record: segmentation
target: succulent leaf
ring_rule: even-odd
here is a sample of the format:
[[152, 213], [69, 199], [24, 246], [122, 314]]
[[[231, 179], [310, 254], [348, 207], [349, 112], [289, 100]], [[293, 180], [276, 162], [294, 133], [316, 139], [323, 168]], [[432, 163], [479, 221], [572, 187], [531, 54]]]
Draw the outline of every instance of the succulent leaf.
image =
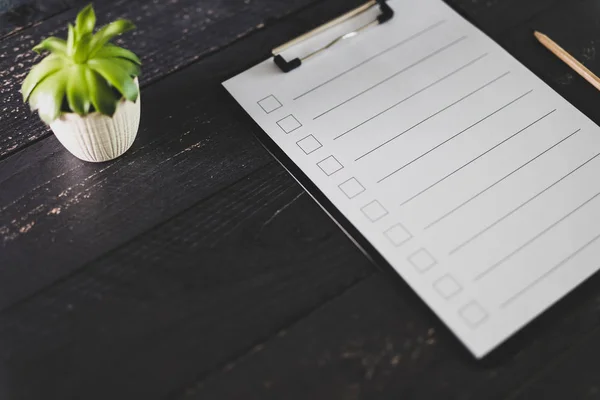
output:
[[107, 44], [102, 48], [95, 54], [94, 58], [122, 58], [133, 62], [138, 65], [142, 65], [140, 59], [132, 52], [121, 47], [111, 44]]
[[25, 102], [30, 98], [31, 93], [40, 82], [49, 75], [63, 68], [65, 64], [64, 58], [54, 55], [49, 55], [38, 64], [33, 67], [27, 76], [22, 85], [21, 91], [23, 96], [23, 101]]
[[99, 74], [122, 94], [127, 99], [131, 101], [136, 101], [138, 96], [138, 89], [134, 81], [127, 70], [114, 61], [105, 59], [92, 59], [88, 61], [88, 66]]
[[84, 115], [88, 113], [91, 105], [87, 80], [85, 72], [86, 68], [81, 65], [73, 65], [70, 69], [69, 78], [66, 90], [68, 103], [71, 110], [80, 115]]
[[130, 77], [135, 77], [140, 75], [141, 71], [140, 67], [136, 64], [128, 60], [120, 58], [110, 58], [106, 59], [93, 59], [96, 60], [105, 60], [109, 63], [111, 63], [120, 67], [125, 70]]
[[38, 110], [40, 117], [44, 122], [49, 123], [55, 119], [60, 115], [61, 108], [66, 88], [68, 77], [68, 69], [63, 69], [48, 76], [40, 82], [31, 94], [29, 102], [32, 110]]
[[62, 39], [54, 37], [48, 37], [41, 42], [33, 48], [33, 51], [40, 53], [43, 51], [48, 51], [54, 54], [66, 56], [67, 52], [67, 43]]
[[74, 26], [71, 24], [69, 24], [68, 27], [67, 49], [67, 54], [68, 56], [72, 56], [74, 52], [75, 44], [75, 35]]
[[87, 68], [85, 72], [91, 101], [95, 109], [99, 112], [106, 115], [112, 116], [116, 109], [117, 102], [114, 101], [113, 97], [113, 93], [107, 82], [96, 72]]
[[128, 20], [120, 19], [109, 24], [103, 27], [95, 33], [92, 39], [90, 46], [90, 57], [93, 57], [108, 41], [117, 36], [123, 33], [135, 28], [134, 24]]
[[74, 62], [78, 64], [84, 63], [88, 59], [89, 45], [90, 42], [93, 34], [89, 33], [84, 33], [77, 41], [75, 44], [75, 48], [72, 57]]
[[78, 39], [84, 37], [82, 36], [88, 33], [92, 33], [96, 23], [96, 16], [92, 4], [89, 4], [79, 13], [76, 19], [76, 23], [75, 28], [76, 32], [76, 36]]

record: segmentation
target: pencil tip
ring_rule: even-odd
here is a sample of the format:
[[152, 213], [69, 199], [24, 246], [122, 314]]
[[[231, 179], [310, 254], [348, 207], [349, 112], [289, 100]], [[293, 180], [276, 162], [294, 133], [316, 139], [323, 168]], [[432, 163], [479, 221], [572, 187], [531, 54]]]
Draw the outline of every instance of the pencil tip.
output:
[[534, 32], [534, 36], [539, 39], [543, 37], [544, 36], [545, 36], [544, 34], [536, 30]]

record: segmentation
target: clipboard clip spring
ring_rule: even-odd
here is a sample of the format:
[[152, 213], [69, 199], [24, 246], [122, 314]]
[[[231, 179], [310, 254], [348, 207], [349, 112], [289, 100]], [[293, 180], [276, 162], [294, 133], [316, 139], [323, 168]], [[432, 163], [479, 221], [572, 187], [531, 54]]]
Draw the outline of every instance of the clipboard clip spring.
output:
[[[366, 3], [294, 39], [272, 50], [275, 64], [285, 73], [289, 72], [299, 67], [303, 62], [342, 41], [350, 38], [373, 26], [381, 24], [393, 18], [394, 12], [385, 0], [371, 0]], [[328, 29], [338, 25], [368, 11], [378, 4], [382, 13], [376, 19], [362, 26], [351, 32], [349, 32], [336, 38], [324, 46], [304, 56], [287, 61], [283, 57], [281, 53], [289, 48], [314, 36]]]

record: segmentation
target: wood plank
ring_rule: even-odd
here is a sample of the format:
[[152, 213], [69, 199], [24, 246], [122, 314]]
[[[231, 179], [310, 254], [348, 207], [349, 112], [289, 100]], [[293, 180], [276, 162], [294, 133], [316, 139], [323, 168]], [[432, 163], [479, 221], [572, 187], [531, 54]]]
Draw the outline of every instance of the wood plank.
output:
[[[83, 163], [70, 156], [54, 138], [36, 144], [0, 165], [1, 198], [0, 231], [2, 238], [0, 279], [3, 289], [0, 293], [0, 303], [3, 307], [95, 258], [237, 180], [271, 160], [245, 127], [231, 118], [231, 114], [224, 105], [228, 100], [220, 89], [189, 85], [196, 82], [184, 76], [177, 80], [164, 81], [146, 94], [142, 101], [150, 99], [150, 104], [145, 105], [139, 139], [127, 155], [114, 162], [98, 165]], [[151, 99], [169, 95], [173, 89], [187, 100], [185, 106], [174, 102], [153, 104]], [[195, 92], [198, 87], [204, 88], [200, 96]], [[190, 109], [203, 110], [192, 114]]]
[[[246, 355], [229, 363], [218, 372], [172, 397], [190, 399], [307, 399], [387, 399], [394, 398], [427, 399], [504, 399], [513, 394], [517, 386], [529, 383], [533, 396], [521, 398], [548, 399], [585, 398], [574, 393], [589, 394], [597, 383], [597, 376], [582, 371], [578, 379], [573, 376], [583, 369], [598, 371], [594, 357], [573, 354], [573, 359], [563, 360], [561, 355], [584, 339], [588, 353], [598, 355], [600, 350], [600, 321], [595, 317], [600, 299], [596, 289], [600, 281], [599, 275], [566, 299], [487, 359], [476, 361], [406, 285], [399, 285], [380, 272], [363, 281], [303, 320], [283, 330], [274, 338], [258, 345]], [[545, 380], [531, 383], [541, 370], [553, 362], [563, 365], [562, 374], [554, 373], [555, 385], [564, 384], [565, 390], [551, 391]], [[565, 384], [567, 377], [572, 377], [573, 384]], [[578, 382], [586, 385], [575, 389]], [[569, 365], [572, 373], [565, 372]]]
[[[157, 397], [203, 377], [218, 366], [236, 371], [227, 361], [237, 359], [254, 347], [254, 354], [266, 354], [260, 343], [371, 273], [371, 266], [304, 194], [295, 200], [300, 190], [249, 136], [246, 120], [235, 121], [216, 79], [242, 68], [252, 50], [268, 49], [273, 30], [258, 34], [150, 87], [143, 98], [168, 98], [171, 91], [182, 92], [187, 105], [149, 102], [139, 143], [123, 159], [99, 167], [74, 161], [56, 144], [47, 139], [0, 163], [0, 184], [12, 190], [0, 192], [0, 206], [10, 207], [0, 214], [0, 225], [17, 220], [16, 239], [4, 235], [0, 256], [26, 264], [22, 273], [0, 281], [12, 295], [4, 298], [6, 307], [18, 298], [23, 301], [0, 314], [1, 375], [10, 377], [10, 394], [17, 398], [62, 397], [109, 398]], [[387, 289], [376, 285], [365, 291], [351, 304], [364, 304], [357, 320], [373, 321], [365, 348], [326, 334], [343, 334], [353, 307], [335, 309], [306, 330], [286, 329], [280, 336], [296, 338], [290, 343], [298, 352], [273, 351], [290, 358], [276, 360], [286, 382], [297, 378], [300, 384], [289, 383], [285, 399], [305, 393], [300, 386], [305, 381], [308, 391], [315, 390], [313, 383], [337, 396], [332, 380], [348, 399], [355, 391], [356, 382], [364, 376], [377, 376], [380, 366], [379, 353], [388, 347], [383, 331], [399, 328], [393, 344], [402, 350], [407, 337], [413, 343], [402, 357], [417, 359], [406, 367], [407, 375], [390, 375], [396, 388], [389, 392], [405, 395], [436, 393], [456, 381], [475, 393], [494, 394], [495, 385], [482, 383], [472, 389], [467, 378], [486, 375], [408, 289], [399, 289], [386, 281]], [[592, 320], [567, 308], [563, 315], [575, 315], [563, 330], [553, 331], [553, 337], [526, 354], [533, 367], [538, 356], [555, 355], [594, 327]], [[363, 355], [328, 368], [327, 355], [338, 342], [364, 351]], [[190, 385], [189, 396], [227, 393], [220, 385], [207, 387], [220, 379], [217, 373], [199, 389]], [[262, 364], [257, 363], [240, 384], [240, 391], [261, 382]], [[506, 388], [525, 378], [511, 369], [501, 379]], [[440, 346], [424, 351], [431, 326]], [[67, 273], [73, 274], [26, 299], [27, 295]], [[418, 371], [421, 366], [439, 379], [439, 388]], [[307, 378], [290, 371], [289, 363], [301, 363]], [[512, 367], [519, 359], [519, 346], [503, 363]], [[306, 21], [295, 26], [275, 27], [283, 32], [300, 31]], [[322, 344], [328, 348], [316, 359], [310, 351]], [[317, 7], [302, 14], [307, 19], [323, 11]], [[248, 398], [267, 396], [264, 392], [247, 390]], [[255, 357], [247, 354], [236, 366]], [[409, 305], [400, 307], [392, 301], [405, 301]], [[318, 374], [324, 359], [326, 374]], [[376, 388], [362, 392], [377, 395]], [[551, 327], [556, 318], [544, 322]]]
[[[138, 28], [115, 41], [140, 55], [143, 65], [141, 86], [145, 87], [159, 79], [245, 36], [263, 27], [267, 21], [275, 21], [306, 6], [315, 0], [291, 0], [284, 2], [276, 0], [267, 0], [240, 2], [204, 1], [200, 6], [196, 0], [181, 0], [165, 2], [155, 2], [112, 0], [97, 3], [98, 24], [103, 24], [117, 18], [130, 18]], [[74, 19], [78, 10], [72, 9], [38, 25], [22, 31], [0, 42], [0, 80], [4, 81], [0, 93], [0, 150], [0, 159], [5, 158], [22, 148], [51, 134], [50, 130], [23, 104], [19, 89], [22, 81], [33, 64], [42, 58], [29, 50], [35, 44], [48, 35], [66, 36], [66, 25]], [[347, 8], [357, 1], [350, 1]], [[339, 11], [345, 7], [337, 5]]]
[[589, 400], [600, 399], [600, 365], [597, 361], [600, 357], [600, 347], [596, 344], [600, 337], [600, 333], [596, 331], [576, 343], [570, 351], [558, 360], [545, 367], [529, 382], [510, 396], [511, 399], [522, 400], [546, 399], [550, 398], [563, 399], [584, 399]]
[[67, 10], [73, 7], [80, 6], [86, 3], [82, 0], [4, 0], [0, 2], [0, 40], [15, 33]]
[[0, 314], [0, 361], [11, 378], [11, 398], [27, 399], [54, 398], [116, 399], [161, 398], [202, 376], [286, 326], [373, 272], [373, 266], [322, 212], [285, 171], [273, 162], [261, 169], [250, 179], [244, 178], [234, 185], [85, 267], [78, 273], [29, 300]]
[[503, 33], [510, 29], [512, 29], [553, 8], [560, 4], [572, 4], [574, 1], [556, 0], [529, 0], [525, 1], [519, 0], [447, 0], [447, 2], [462, 12], [467, 16], [489, 35], [496, 40], [500, 39]]
[[243, 113], [220, 85], [220, 81], [249, 63], [255, 63], [284, 37], [305, 30], [308, 23], [337, 14], [351, 3], [339, 0], [306, 11], [296, 24], [281, 23], [273, 30], [260, 32], [247, 42], [240, 42], [201, 62], [151, 86], [142, 93], [142, 120], [138, 138], [132, 149], [118, 160], [100, 165], [85, 163], [75, 159], [52, 137], [37, 143], [0, 163], [0, 265], [0, 278], [3, 288], [0, 292], [0, 309], [42, 286], [78, 268], [83, 264], [167, 219], [270, 162], [271, 158], [255, 139]]

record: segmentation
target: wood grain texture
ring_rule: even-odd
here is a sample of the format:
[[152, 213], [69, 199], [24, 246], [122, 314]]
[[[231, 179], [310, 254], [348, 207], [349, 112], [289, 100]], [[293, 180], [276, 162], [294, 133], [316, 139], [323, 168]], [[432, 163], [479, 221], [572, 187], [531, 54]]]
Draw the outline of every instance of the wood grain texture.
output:
[[[244, 176], [270, 160], [262, 148], [222, 105], [226, 101], [225, 94], [214, 89], [204, 91], [201, 98], [189, 87], [190, 81], [185, 79], [177, 83], [173, 81], [158, 85], [143, 97], [141, 128], [134, 146], [125, 156], [107, 164], [91, 165], [75, 159], [53, 138], [37, 143], [0, 165], [1, 201], [2, 268], [0, 272], [3, 282], [18, 282], [18, 285], [8, 285], [0, 294], [0, 303], [3, 307], [95, 258]], [[146, 101], [168, 95], [174, 88], [190, 100], [186, 107], [175, 105], [154, 107]], [[192, 113], [190, 109], [203, 109], [202, 114]], [[214, 121], [219, 121], [219, 129], [213, 128]], [[25, 159], [37, 162], [21, 164]], [[23, 252], [24, 247], [32, 252]]]
[[[213, 0], [200, 3], [196, 0], [183, 0], [147, 2], [140, 0], [110, 0], [96, 3], [99, 24], [104, 24], [116, 18], [128, 18], [136, 24], [137, 29], [125, 35], [115, 42], [130, 49], [140, 56], [143, 64], [140, 81], [142, 88], [163, 77], [263, 27], [267, 21], [275, 20], [300, 9], [315, 0], [290, 0], [283, 2], [276, 0], [247, 1], [231, 0], [225, 1]], [[47, 20], [42, 24], [24, 30], [0, 42], [0, 80], [4, 82], [0, 89], [0, 158], [5, 158], [25, 146], [50, 135], [50, 131], [22, 101], [19, 91], [20, 85], [30, 68], [42, 58], [29, 50], [43, 38], [50, 35], [66, 37], [66, 25], [75, 18], [78, 9], [72, 9]]]
[[559, 399], [564, 398], [595, 400], [600, 399], [600, 366], [598, 362], [600, 355], [600, 349], [597, 344], [600, 334], [597, 329], [572, 346], [572, 348], [557, 360], [553, 360], [533, 379], [517, 390], [512, 397], [516, 400], [530, 400], [555, 398]]
[[[599, 49], [597, 47], [600, 42], [600, 22], [597, 17], [598, 2], [594, 0], [584, 0], [575, 2], [560, 4], [513, 30], [503, 40], [505, 47], [535, 73], [543, 79], [554, 89], [597, 123], [600, 123], [600, 110], [597, 105], [600, 99], [600, 93], [592, 86], [537, 42], [533, 35], [533, 30], [539, 30], [547, 34], [567, 51], [596, 73], [600, 73], [600, 57], [596, 54]], [[570, 23], [565, 23], [565, 15], [569, 16]]]
[[[454, 337], [406, 285], [396, 285], [384, 274], [375, 274], [272, 339], [259, 345], [258, 349], [183, 391], [175, 398], [196, 399], [321, 399], [400, 399], [422, 400], [435, 399], [464, 400], [524, 398], [541, 399], [571, 399], [597, 398], [597, 366], [593, 356], [600, 353], [600, 320], [590, 317], [598, 312], [600, 297], [596, 290], [600, 277], [594, 279], [534, 323], [498, 353], [483, 361], [472, 359]], [[545, 376], [549, 365], [554, 375]], [[590, 355], [584, 358], [585, 348]], [[528, 391], [520, 392], [523, 385]]]
[[519, 26], [535, 17], [544, 13], [560, 4], [566, 4], [571, 5], [576, 2], [581, 0], [518, 0], [447, 0], [447, 2], [465, 14], [491, 37], [497, 40], [508, 30]]
[[373, 267], [316, 205], [276, 163], [270, 163], [248, 179], [242, 178], [236, 184], [164, 223], [152, 231], [103, 256], [63, 282], [0, 315], [0, 356], [9, 371], [13, 385], [12, 398], [26, 399], [51, 398], [77, 398], [83, 392], [86, 399], [105, 399], [160, 398], [222, 366], [348, 287], [373, 272]]
[[[238, 42], [215, 55], [149, 87], [142, 96], [142, 118], [138, 138], [129, 152], [115, 161], [99, 165], [88, 164], [75, 159], [52, 137], [34, 144], [0, 163], [0, 241], [2, 264], [6, 266], [0, 270], [0, 282], [7, 282], [5, 290], [0, 291], [0, 309], [68, 273], [218, 191], [271, 161], [270, 157], [254, 138], [243, 114], [221, 86], [220, 82], [247, 64], [256, 61], [286, 35], [295, 34], [318, 15], [324, 18], [339, 13], [341, 7], [352, 6], [342, 0], [307, 11], [303, 24], [278, 24], [271, 32], [262, 31], [246, 43]], [[35, 251], [23, 252], [23, 247]]]
[[32, 25], [38, 23], [67, 10], [86, 3], [82, 0], [0, 0], [0, 40]]

